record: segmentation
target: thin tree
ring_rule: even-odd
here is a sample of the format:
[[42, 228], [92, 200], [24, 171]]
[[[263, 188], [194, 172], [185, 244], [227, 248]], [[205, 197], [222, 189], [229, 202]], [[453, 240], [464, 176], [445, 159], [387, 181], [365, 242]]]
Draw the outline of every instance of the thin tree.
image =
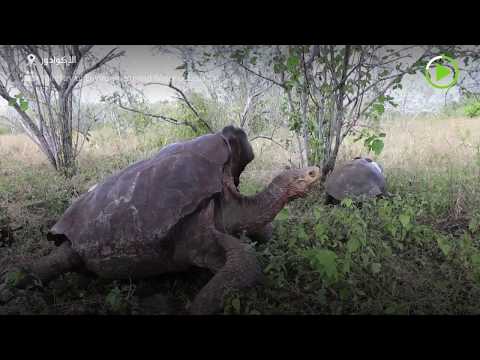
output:
[[19, 115], [21, 124], [26, 133], [45, 155], [52, 166], [58, 171], [67, 176], [75, 175], [77, 168], [77, 157], [81, 147], [79, 133], [88, 130], [82, 123], [81, 105], [82, 85], [86, 75], [100, 68], [105, 64], [124, 54], [116, 48], [109, 51], [103, 56], [99, 58], [92, 53], [93, 45], [61, 45], [57, 46], [45, 45], [9, 45], [0, 47], [0, 96], [8, 102], [16, 111]]

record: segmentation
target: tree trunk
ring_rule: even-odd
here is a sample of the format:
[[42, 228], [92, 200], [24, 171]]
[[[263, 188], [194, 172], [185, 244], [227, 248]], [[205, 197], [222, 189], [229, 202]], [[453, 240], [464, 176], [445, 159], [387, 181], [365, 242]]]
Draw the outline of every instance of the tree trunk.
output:
[[73, 145], [72, 122], [72, 97], [71, 93], [66, 94], [62, 92], [59, 95], [60, 110], [58, 116], [62, 128], [61, 145], [57, 158], [61, 159], [60, 162], [60, 169], [65, 176], [70, 177], [76, 174], [76, 157], [74, 153]]
[[305, 160], [305, 166], [310, 166], [309, 145], [308, 122], [308, 95], [307, 93], [308, 89], [304, 88], [302, 92], [301, 98], [301, 102], [302, 110], [301, 108], [302, 124], [302, 133], [303, 147], [304, 153], [303, 157]]

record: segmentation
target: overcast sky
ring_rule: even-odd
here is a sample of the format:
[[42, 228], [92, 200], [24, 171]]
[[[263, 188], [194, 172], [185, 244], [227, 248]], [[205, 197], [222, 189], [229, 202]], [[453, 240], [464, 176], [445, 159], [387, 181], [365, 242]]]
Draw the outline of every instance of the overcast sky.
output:
[[[168, 82], [171, 77], [175, 83], [179, 84], [183, 83], [182, 71], [174, 69], [181, 64], [180, 60], [174, 56], [153, 51], [153, 46], [137, 45], [98, 45], [93, 48], [94, 55], [102, 57], [115, 47], [125, 51], [125, 55], [112, 61], [111, 64], [119, 67], [126, 75], [139, 82], [146, 82], [150, 81], [161, 82]], [[102, 94], [111, 94], [115, 89], [108, 85], [108, 81], [104, 75], [91, 73], [87, 79], [88, 82], [94, 83], [83, 91], [83, 100], [89, 102], [98, 102]], [[161, 86], [151, 86], [146, 88], [145, 94], [150, 101], [154, 102], [159, 100], [168, 99], [175, 93], [172, 90]], [[5, 100], [0, 97], [0, 108], [7, 109], [7, 104]]]
[[[125, 51], [125, 55], [117, 59], [114, 64], [119, 66], [122, 71], [133, 80], [141, 83], [150, 82], [168, 82], [171, 77], [176, 84], [183, 82], [182, 74], [181, 70], [174, 69], [182, 63], [179, 59], [173, 55], [160, 53], [153, 50], [153, 46], [139, 45], [96, 45], [93, 50], [96, 55], [100, 57], [115, 47]], [[145, 94], [150, 101], [154, 102], [159, 100], [168, 99], [175, 93], [172, 90], [162, 86], [151, 86], [146, 88]], [[104, 81], [100, 81], [96, 87], [89, 92], [87, 101], [97, 102], [99, 97], [99, 92], [111, 92], [115, 89], [106, 85]]]

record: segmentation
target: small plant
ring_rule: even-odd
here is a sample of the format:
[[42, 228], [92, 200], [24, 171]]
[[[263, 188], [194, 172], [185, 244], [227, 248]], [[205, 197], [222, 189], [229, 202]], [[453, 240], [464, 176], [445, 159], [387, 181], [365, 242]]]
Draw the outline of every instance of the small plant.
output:
[[325, 249], [312, 248], [304, 251], [304, 255], [309, 261], [312, 267], [329, 283], [333, 283], [339, 280], [339, 275], [340, 275], [337, 262], [338, 258], [337, 254], [331, 250]]
[[6, 284], [10, 287], [16, 287], [21, 281], [25, 279], [26, 274], [24, 272], [18, 271], [12, 271], [8, 273], [7, 274], [5, 278]]
[[29, 106], [28, 100], [24, 98], [25, 97], [21, 94], [17, 94], [10, 100], [8, 104], [13, 107], [13, 106], [18, 105], [20, 109], [24, 112], [28, 110]]
[[378, 133], [367, 130], [362, 130], [358, 136], [354, 139], [354, 143], [358, 141], [363, 140], [364, 147], [370, 152], [372, 152], [377, 156], [383, 151], [384, 147], [384, 139], [387, 134], [382, 132]]
[[465, 115], [471, 118], [472, 118], [480, 116], [480, 101], [475, 101], [470, 103], [465, 106], [464, 111]]
[[114, 286], [107, 295], [105, 299], [105, 302], [109, 310], [115, 313], [119, 313], [123, 314], [127, 313], [130, 307], [129, 301], [132, 295], [134, 290], [131, 285], [130, 287], [124, 285], [120, 286], [117, 282], [114, 282]]

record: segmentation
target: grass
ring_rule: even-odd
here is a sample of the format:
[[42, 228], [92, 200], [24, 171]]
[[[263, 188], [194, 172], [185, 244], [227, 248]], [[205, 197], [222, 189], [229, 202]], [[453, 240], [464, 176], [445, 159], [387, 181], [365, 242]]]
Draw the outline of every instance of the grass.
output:
[[[225, 314], [478, 314], [480, 289], [480, 192], [478, 184], [480, 170], [480, 118], [419, 118], [387, 121], [383, 127], [387, 134], [384, 151], [376, 158], [385, 168], [389, 189], [395, 195], [392, 199], [373, 201], [360, 208], [348, 203], [336, 208], [323, 206], [323, 192], [318, 188], [306, 198], [291, 203], [274, 221], [274, 238], [268, 244], [254, 244], [267, 280], [264, 286], [244, 292], [230, 292], [226, 303]], [[151, 154], [165, 144], [179, 140], [181, 136], [172, 127], [136, 135], [130, 131], [119, 137], [111, 128], [95, 132], [80, 157], [80, 173], [70, 180], [66, 180], [54, 173], [34, 145], [23, 135], [0, 135], [0, 225], [15, 229], [12, 242], [0, 244], [0, 270], [17, 263], [30, 261], [48, 253], [53, 247], [44, 237], [48, 229], [76, 197], [105, 176]], [[123, 314], [181, 312], [210, 277], [207, 271], [197, 270], [191, 273], [167, 275], [154, 279], [134, 282], [93, 280], [74, 274], [68, 274], [46, 286], [43, 290], [18, 290], [8, 304], [0, 308], [0, 313], [95, 314], [119, 313]], [[284, 168], [295, 155], [264, 139], [253, 141], [256, 157], [243, 174], [241, 188], [244, 193], [254, 193], [267, 184], [273, 176]], [[348, 138], [338, 158], [339, 163], [358, 155], [367, 155], [360, 144]], [[155, 293], [157, 300], [148, 302]]]

